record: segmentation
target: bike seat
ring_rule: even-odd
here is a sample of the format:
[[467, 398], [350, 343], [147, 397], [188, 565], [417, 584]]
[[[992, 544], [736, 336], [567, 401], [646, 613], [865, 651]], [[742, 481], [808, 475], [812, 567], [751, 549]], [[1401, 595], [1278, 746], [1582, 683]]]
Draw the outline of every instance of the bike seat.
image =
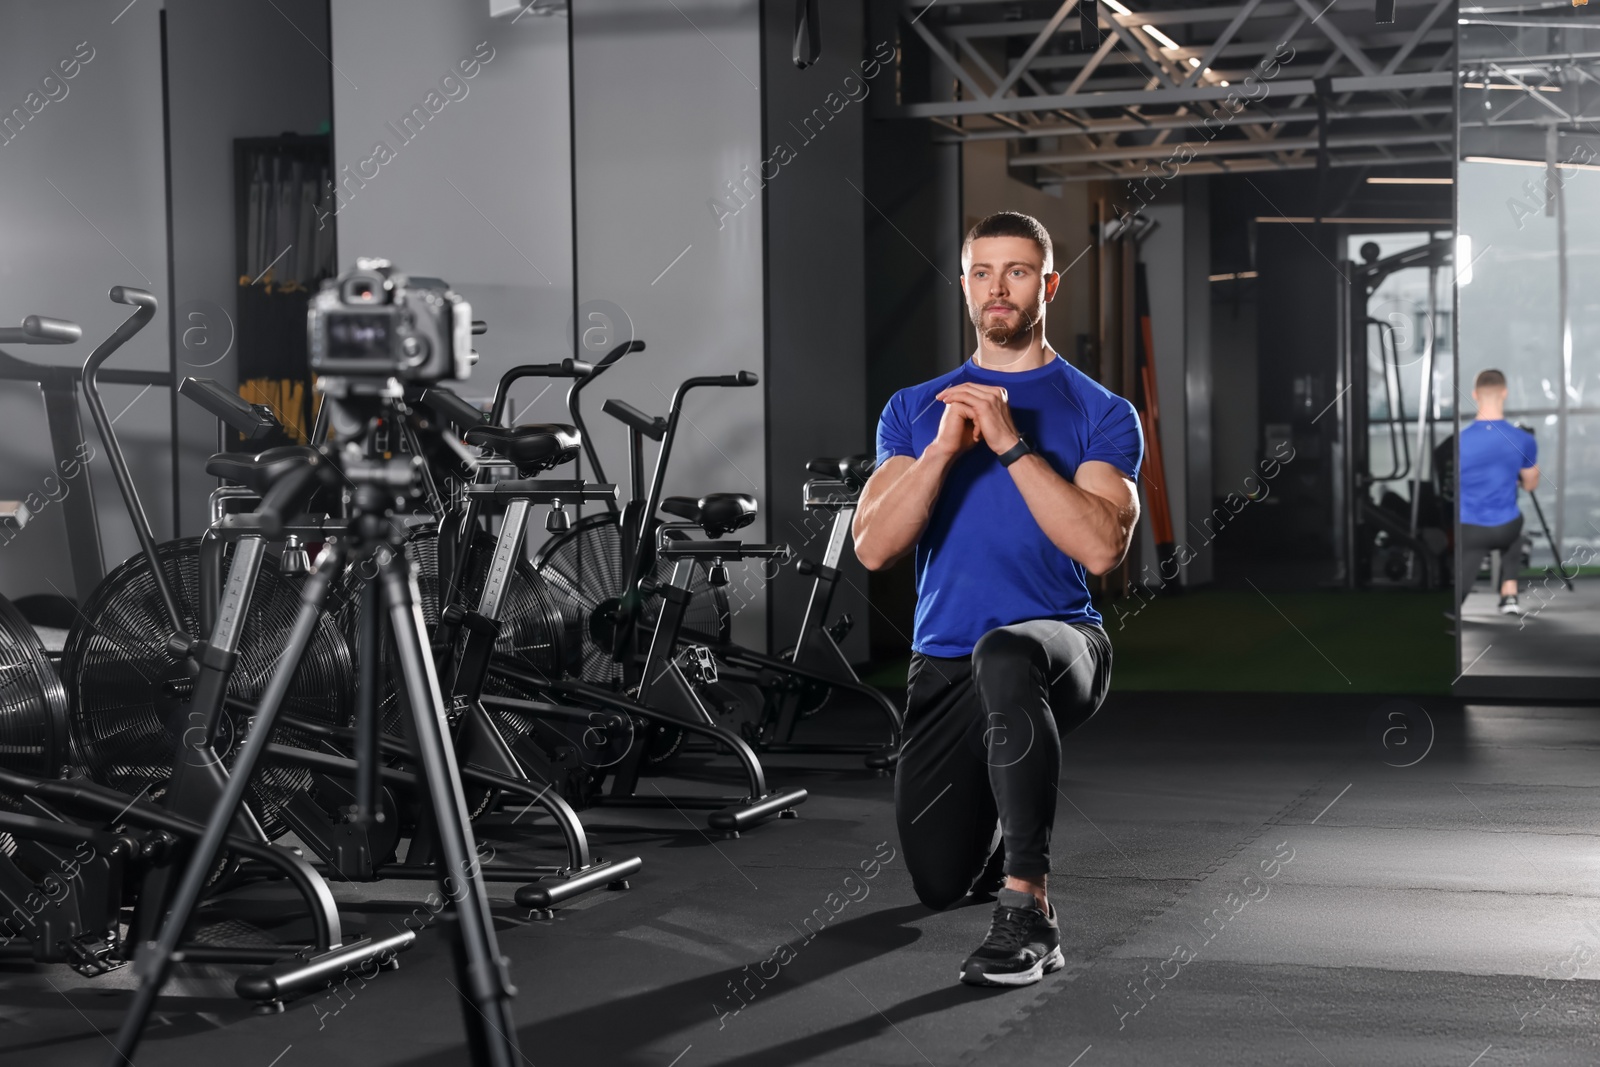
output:
[[660, 508], [665, 512], [701, 526], [707, 536], [714, 539], [749, 525], [756, 519], [758, 508], [753, 496], [741, 493], [713, 493], [697, 499], [689, 497], [667, 497], [661, 501]]
[[876, 454], [868, 453], [849, 456], [839, 460], [839, 469], [842, 480], [855, 489], [861, 489], [870, 477], [876, 465]]
[[581, 448], [581, 436], [575, 427], [565, 424], [531, 424], [510, 428], [488, 425], [475, 426], [468, 430], [464, 439], [469, 444], [481, 447], [510, 461], [525, 475], [535, 474], [569, 462], [577, 456]]
[[830, 478], [837, 478], [853, 489], [858, 490], [864, 486], [875, 466], [875, 455], [868, 453], [839, 458], [831, 457], [821, 457], [811, 460], [806, 466], [809, 471]]
[[254, 455], [239, 453], [217, 453], [208, 459], [205, 469], [209, 474], [246, 487], [258, 493], [265, 493], [276, 480], [289, 472], [319, 458], [315, 450], [306, 446], [290, 445], [268, 449]]

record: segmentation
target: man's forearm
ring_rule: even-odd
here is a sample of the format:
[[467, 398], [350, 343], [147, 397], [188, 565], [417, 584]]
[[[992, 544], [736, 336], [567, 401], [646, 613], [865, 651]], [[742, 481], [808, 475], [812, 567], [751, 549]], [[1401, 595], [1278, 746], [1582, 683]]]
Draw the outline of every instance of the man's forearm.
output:
[[894, 480], [859, 506], [852, 528], [857, 558], [870, 570], [882, 569], [894, 563], [913, 549], [930, 519], [932, 510], [954, 456], [939, 452], [930, 447]]
[[1034, 453], [1022, 457], [1007, 468], [1035, 520], [1052, 543], [1061, 551], [1079, 562], [1092, 573], [1101, 574], [1116, 566], [1126, 552], [1129, 527], [1113, 502], [1081, 488], [1059, 474], [1042, 455]]

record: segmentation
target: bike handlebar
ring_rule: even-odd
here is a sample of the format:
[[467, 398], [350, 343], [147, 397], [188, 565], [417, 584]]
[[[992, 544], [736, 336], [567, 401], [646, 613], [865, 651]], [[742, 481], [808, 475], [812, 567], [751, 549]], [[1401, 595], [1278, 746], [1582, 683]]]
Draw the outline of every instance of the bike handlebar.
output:
[[419, 390], [412, 399], [429, 407], [439, 417], [455, 424], [464, 431], [489, 421], [488, 415], [447, 388], [436, 386], [429, 386]]
[[[135, 307], [135, 311], [104, 341], [88, 357], [82, 368], [82, 385], [92, 418], [100, 435], [135, 532], [148, 563], [174, 634], [184, 634], [184, 620], [160, 563], [150, 522], [140, 500], [127, 463], [98, 391], [98, 374], [105, 361], [152, 320], [157, 312], [157, 299], [147, 290], [117, 285], [110, 290], [109, 297], [114, 302]], [[170, 374], [164, 379], [170, 384]]]
[[74, 343], [82, 338], [81, 326], [67, 320], [31, 314], [23, 319], [20, 327], [0, 328], [0, 343], [52, 345]]
[[154, 312], [157, 307], [157, 301], [154, 295], [146, 290], [127, 286], [114, 286], [110, 291], [109, 296], [112, 301], [121, 304], [146, 308]]
[[495, 425], [501, 425], [509, 395], [509, 387], [518, 380], [529, 377], [564, 378], [577, 378], [579, 386], [599, 373], [627, 353], [644, 350], [644, 342], [635, 340], [616, 347], [597, 363], [591, 364], [568, 357], [557, 363], [533, 364], [520, 365], [509, 370], [502, 376], [497, 386], [489, 420]]
[[245, 442], [261, 441], [281, 426], [267, 405], [251, 404], [242, 397], [218, 385], [213, 379], [186, 377], [180, 383], [178, 393], [192, 400], [222, 422], [242, 434]]
[[605, 401], [602, 407], [603, 412], [617, 419], [642, 434], [658, 442], [661, 441], [667, 427], [666, 420], [659, 417], [653, 417], [618, 399], [613, 398]]

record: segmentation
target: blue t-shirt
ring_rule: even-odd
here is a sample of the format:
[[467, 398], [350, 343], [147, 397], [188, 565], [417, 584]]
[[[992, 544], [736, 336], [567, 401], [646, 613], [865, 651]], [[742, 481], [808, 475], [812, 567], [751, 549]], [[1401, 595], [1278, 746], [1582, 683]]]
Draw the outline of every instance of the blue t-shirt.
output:
[[1503, 420], [1473, 420], [1459, 435], [1459, 484], [1460, 521], [1469, 525], [1498, 526], [1515, 520], [1520, 514], [1517, 498], [1519, 471], [1537, 465], [1537, 444], [1534, 435]]
[[[953, 462], [915, 552], [917, 595], [913, 649], [930, 657], [968, 656], [984, 633], [1001, 626], [1034, 619], [1101, 622], [1091, 602], [1083, 566], [1060, 551], [1041, 530], [1008, 471], [982, 441]], [[1084, 461], [1105, 461], [1136, 481], [1143, 453], [1142, 431], [1133, 406], [1058, 357], [1041, 368], [1016, 373], [979, 368], [969, 360], [954, 372], [895, 393], [882, 413], [877, 434], [877, 463], [898, 455], [918, 457], [935, 438], [945, 405], [933, 398], [946, 387], [965, 381], [1005, 387], [1016, 428], [1062, 477], [1070, 480]]]

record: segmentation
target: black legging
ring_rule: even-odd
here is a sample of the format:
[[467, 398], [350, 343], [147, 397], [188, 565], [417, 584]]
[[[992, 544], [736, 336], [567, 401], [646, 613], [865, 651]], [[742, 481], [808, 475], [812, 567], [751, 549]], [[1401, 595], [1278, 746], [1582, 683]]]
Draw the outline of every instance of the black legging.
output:
[[1466, 599], [1483, 559], [1490, 551], [1498, 549], [1502, 552], [1501, 580], [1519, 573], [1521, 566], [1523, 517], [1519, 514], [1513, 521], [1495, 526], [1486, 526], [1463, 523], [1459, 524], [1459, 536], [1461, 540], [1460, 569], [1457, 575], [1457, 590], [1458, 607]]
[[941, 910], [965, 896], [995, 850], [997, 826], [1004, 848], [1006, 874], [1034, 879], [1050, 871], [1049, 846], [1057, 799], [1062, 737], [1092, 716], [1104, 698], [1110, 679], [1111, 645], [1104, 629], [1094, 624], [1036, 620], [998, 628], [985, 634], [970, 657], [942, 658], [913, 654], [908, 681], [906, 735], [895, 778], [896, 817], [905, 860], [920, 901]]

